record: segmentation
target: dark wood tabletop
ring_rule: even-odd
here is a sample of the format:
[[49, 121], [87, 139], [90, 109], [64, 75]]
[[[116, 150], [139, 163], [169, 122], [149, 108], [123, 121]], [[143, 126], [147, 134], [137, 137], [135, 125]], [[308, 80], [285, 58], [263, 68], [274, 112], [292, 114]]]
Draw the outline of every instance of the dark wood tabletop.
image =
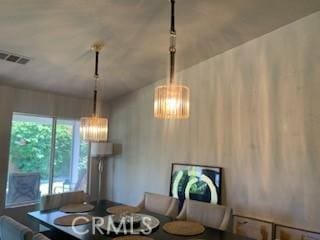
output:
[[[28, 217], [37, 222], [47, 227], [60, 234], [65, 234], [73, 239], [86, 240], [112, 239], [117, 236], [108, 235], [108, 236], [99, 234], [98, 230], [93, 236], [92, 231], [92, 225], [88, 224], [79, 226], [76, 227], [79, 232], [83, 232], [87, 229], [89, 233], [85, 235], [80, 235], [75, 233], [72, 229], [72, 227], [65, 227], [59, 226], [54, 224], [54, 220], [59, 217], [66, 215], [66, 214], [60, 211], [56, 210], [53, 210], [44, 212], [36, 211], [28, 213]], [[174, 236], [163, 231], [162, 228], [163, 224], [172, 220], [171, 218], [161, 215], [145, 211], [142, 212], [153, 216], [159, 219], [161, 223], [158, 229], [155, 229], [153, 233], [149, 236], [155, 240], [182, 239], [203, 239], [226, 240], [251, 240], [248, 238], [236, 235], [232, 233], [211, 228], [207, 228], [203, 234], [191, 237]], [[94, 210], [86, 214], [98, 217], [103, 217], [107, 215], [106, 208], [119, 205], [119, 203], [117, 203], [105, 200], [100, 201], [91, 203], [96, 206]]]

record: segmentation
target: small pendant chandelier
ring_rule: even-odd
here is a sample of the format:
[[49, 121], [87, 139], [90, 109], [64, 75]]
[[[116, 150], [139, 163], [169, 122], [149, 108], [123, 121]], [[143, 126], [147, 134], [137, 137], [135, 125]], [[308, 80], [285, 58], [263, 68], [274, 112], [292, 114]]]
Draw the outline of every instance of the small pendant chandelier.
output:
[[93, 107], [93, 113], [92, 117], [84, 117], [80, 119], [80, 135], [83, 140], [92, 142], [96, 142], [107, 141], [108, 131], [108, 120], [109, 119], [105, 118], [98, 117], [96, 107], [97, 109], [97, 94], [98, 82], [99, 78], [98, 69], [99, 53], [103, 46], [102, 44], [96, 44], [92, 46], [92, 50], [95, 51], [95, 72], [94, 76], [95, 82], [94, 94]]
[[154, 103], [154, 117], [161, 119], [188, 119], [190, 114], [189, 100], [190, 96], [190, 91], [188, 87], [184, 85], [178, 84], [174, 82], [175, 78], [175, 64], [176, 42], [175, 17], [175, 0], [171, 0], [171, 19], [170, 42], [170, 78], [169, 82], [165, 85], [158, 86], [155, 90]]

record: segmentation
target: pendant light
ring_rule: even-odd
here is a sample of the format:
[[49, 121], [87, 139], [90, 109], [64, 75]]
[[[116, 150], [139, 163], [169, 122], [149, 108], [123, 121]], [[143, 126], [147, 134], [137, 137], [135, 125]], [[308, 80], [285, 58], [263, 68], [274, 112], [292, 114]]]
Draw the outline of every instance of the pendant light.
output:
[[171, 4], [171, 18], [170, 41], [170, 46], [169, 50], [170, 54], [170, 75], [169, 82], [165, 85], [158, 86], [155, 90], [154, 103], [154, 117], [161, 119], [185, 119], [189, 118], [189, 111], [190, 113], [189, 105], [190, 91], [187, 86], [175, 83], [175, 64], [176, 42], [175, 17], [175, 0], [170, 0]]
[[97, 112], [97, 92], [99, 76], [98, 71], [99, 53], [101, 50], [103, 46], [102, 44], [94, 44], [91, 49], [95, 52], [95, 72], [94, 76], [95, 82], [94, 92], [93, 107], [93, 113], [92, 117], [84, 117], [80, 119], [80, 135], [83, 140], [92, 142], [96, 142], [107, 141], [108, 131], [108, 120], [109, 119], [105, 118], [98, 117]]

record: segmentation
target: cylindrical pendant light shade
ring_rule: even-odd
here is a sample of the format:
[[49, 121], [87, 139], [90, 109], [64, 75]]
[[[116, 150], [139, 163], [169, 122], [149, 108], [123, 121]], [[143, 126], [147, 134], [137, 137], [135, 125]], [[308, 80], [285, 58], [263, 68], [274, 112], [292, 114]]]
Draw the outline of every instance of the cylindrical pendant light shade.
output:
[[155, 89], [154, 110], [154, 114], [155, 118], [164, 119], [187, 119], [189, 116], [189, 104], [190, 92], [188, 87], [183, 85], [173, 84], [175, 83], [168, 83], [170, 84], [160, 86]]
[[175, 75], [175, 65], [176, 43], [175, 16], [175, 0], [170, 0], [171, 4], [171, 15], [170, 38], [170, 45], [169, 49], [170, 55], [170, 80], [168, 84], [160, 86], [155, 88], [154, 107], [154, 117], [160, 119], [185, 119], [189, 118], [190, 112], [189, 107], [190, 90], [187, 86], [176, 84], [174, 83]]
[[96, 142], [107, 141], [108, 133], [108, 119], [104, 118], [94, 117], [85, 117], [80, 119], [80, 134], [82, 139], [86, 141]]
[[98, 117], [96, 110], [97, 110], [97, 102], [98, 88], [97, 90], [99, 76], [98, 69], [99, 51], [102, 49], [103, 45], [102, 43], [96, 43], [90, 48], [95, 51], [95, 70], [94, 74], [95, 84], [93, 99], [93, 116], [91, 117], [84, 117], [80, 119], [80, 133], [81, 139], [87, 141], [92, 142], [96, 142], [107, 141], [108, 133], [108, 119]]

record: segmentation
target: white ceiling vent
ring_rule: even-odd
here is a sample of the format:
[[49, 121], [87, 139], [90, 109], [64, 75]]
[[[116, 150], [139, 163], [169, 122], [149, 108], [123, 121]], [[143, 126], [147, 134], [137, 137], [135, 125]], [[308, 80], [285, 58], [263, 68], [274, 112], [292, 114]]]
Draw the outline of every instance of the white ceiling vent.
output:
[[16, 54], [0, 50], [0, 60], [4, 60], [7, 61], [24, 65], [28, 63], [31, 59], [32, 58], [30, 58]]

